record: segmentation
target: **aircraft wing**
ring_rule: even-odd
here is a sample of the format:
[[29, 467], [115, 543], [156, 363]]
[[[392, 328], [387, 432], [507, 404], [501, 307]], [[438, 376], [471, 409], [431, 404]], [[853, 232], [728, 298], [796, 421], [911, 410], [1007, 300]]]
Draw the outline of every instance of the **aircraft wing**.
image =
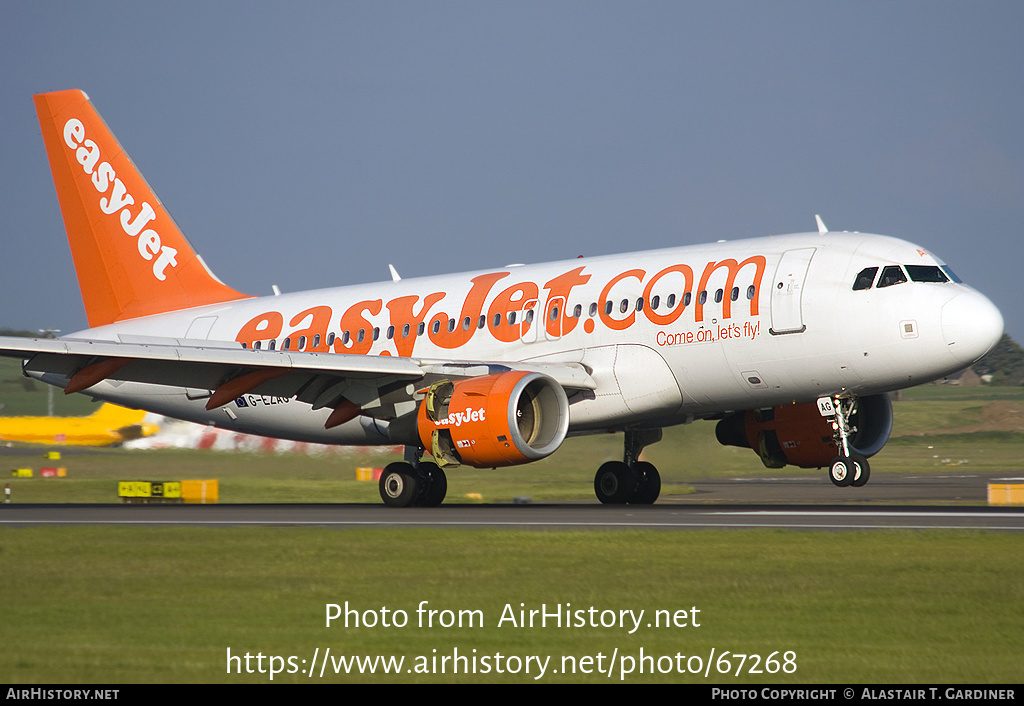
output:
[[[213, 409], [249, 393], [297, 398], [318, 408], [335, 405], [343, 398], [368, 413], [379, 407], [384, 417], [400, 413], [412, 398], [409, 386], [421, 382], [427, 384], [442, 378], [461, 379], [514, 370], [543, 373], [567, 389], [595, 389], [597, 384], [584, 368], [571, 364], [489, 362], [244, 349], [237, 343], [150, 338], [150, 342], [121, 342], [66, 339], [32, 339], [0, 337], [0, 355], [24, 359], [24, 372], [44, 374], [44, 382], [62, 382], [66, 393], [82, 391], [105, 380], [126, 381], [186, 388], [193, 398], [208, 398], [207, 409]], [[393, 412], [395, 402], [405, 405]]]

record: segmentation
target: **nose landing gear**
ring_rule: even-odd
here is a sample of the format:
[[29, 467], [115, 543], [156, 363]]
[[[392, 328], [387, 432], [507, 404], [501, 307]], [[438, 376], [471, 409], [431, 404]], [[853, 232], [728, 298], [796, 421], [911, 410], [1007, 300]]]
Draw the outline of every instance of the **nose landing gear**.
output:
[[858, 430], [850, 425], [850, 420], [856, 410], [856, 398], [820, 397], [817, 402], [822, 416], [832, 417], [833, 436], [840, 453], [833, 460], [829, 468], [829, 478], [834, 485], [841, 487], [861, 487], [867, 483], [870, 476], [870, 467], [866, 457], [853, 451], [849, 442], [850, 436]]

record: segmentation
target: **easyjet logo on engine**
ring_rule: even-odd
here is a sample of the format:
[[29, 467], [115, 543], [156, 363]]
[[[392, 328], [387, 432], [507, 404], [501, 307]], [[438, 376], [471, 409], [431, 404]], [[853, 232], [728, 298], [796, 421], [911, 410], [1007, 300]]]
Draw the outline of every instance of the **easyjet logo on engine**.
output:
[[459, 427], [464, 423], [485, 421], [486, 408], [470, 409], [459, 412], [450, 412], [448, 416], [434, 422], [437, 427]]
[[101, 196], [99, 203], [101, 211], [108, 216], [117, 216], [124, 234], [136, 239], [138, 253], [144, 260], [153, 262], [152, 271], [155, 278], [161, 281], [165, 280], [167, 267], [177, 267], [177, 249], [162, 244], [160, 234], [152, 229], [143, 229], [157, 217], [154, 208], [147, 202], [143, 201], [137, 213], [133, 214], [129, 207], [135, 204], [135, 200], [108, 161], [100, 161], [101, 150], [94, 140], [87, 139], [84, 125], [78, 118], [71, 118], [64, 124], [63, 133], [64, 142], [74, 153], [85, 174], [91, 175], [91, 183]]

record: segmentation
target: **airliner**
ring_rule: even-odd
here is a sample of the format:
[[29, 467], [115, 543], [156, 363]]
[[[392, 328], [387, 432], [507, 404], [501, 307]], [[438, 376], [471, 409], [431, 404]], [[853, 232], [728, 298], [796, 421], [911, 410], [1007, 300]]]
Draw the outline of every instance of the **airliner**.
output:
[[0, 417], [0, 440], [52, 445], [93, 446], [118, 445], [155, 434], [160, 430], [157, 425], [144, 421], [146, 411], [126, 409], [106, 402], [91, 415], [78, 417], [38, 416]]
[[947, 376], [976, 362], [1000, 339], [1004, 323], [998, 309], [925, 248], [890, 236], [829, 231], [817, 216], [817, 231], [412, 279], [397, 274], [380, 283], [257, 297], [238, 292], [217, 278], [190, 245], [83, 92], [71, 90], [35, 95], [35, 102], [90, 328], [55, 340], [0, 339], [0, 354], [22, 358], [25, 374], [71, 393], [227, 429], [307, 442], [404, 446], [404, 460], [386, 466], [380, 478], [380, 496], [387, 506], [437, 506], [446, 498], [446, 472], [460, 465], [491, 469], [528, 463], [552, 455], [569, 435], [623, 432], [623, 460], [606, 462], [595, 471], [594, 490], [602, 504], [654, 504], [661, 492], [660, 473], [640, 455], [669, 426], [712, 419], [720, 443], [753, 449], [766, 467], [824, 468], [835, 486], [863, 486], [870, 474], [868, 459], [882, 448], [891, 433], [893, 414], [888, 392]]

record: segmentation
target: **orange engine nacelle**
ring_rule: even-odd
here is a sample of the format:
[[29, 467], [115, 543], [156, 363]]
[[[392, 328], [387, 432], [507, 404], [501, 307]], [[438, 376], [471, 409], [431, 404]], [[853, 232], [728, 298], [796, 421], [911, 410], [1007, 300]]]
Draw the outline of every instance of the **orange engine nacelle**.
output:
[[[833, 438], [832, 418], [821, 416], [815, 403], [805, 403], [736, 413], [721, 420], [716, 427], [716, 435], [720, 443], [745, 448], [753, 448], [767, 468], [780, 468], [788, 464], [806, 468], [827, 467], [840, 452]], [[851, 451], [869, 457], [877, 453], [888, 440], [892, 426], [892, 406], [887, 394], [860, 397], [849, 424], [857, 429], [849, 438]]]
[[569, 418], [567, 397], [560, 385], [550, 378], [538, 373], [514, 371], [455, 381], [442, 380], [431, 385], [417, 413], [417, 430], [420, 441], [441, 467], [462, 464], [481, 468], [523, 464], [546, 457], [558, 448], [566, 436]]

